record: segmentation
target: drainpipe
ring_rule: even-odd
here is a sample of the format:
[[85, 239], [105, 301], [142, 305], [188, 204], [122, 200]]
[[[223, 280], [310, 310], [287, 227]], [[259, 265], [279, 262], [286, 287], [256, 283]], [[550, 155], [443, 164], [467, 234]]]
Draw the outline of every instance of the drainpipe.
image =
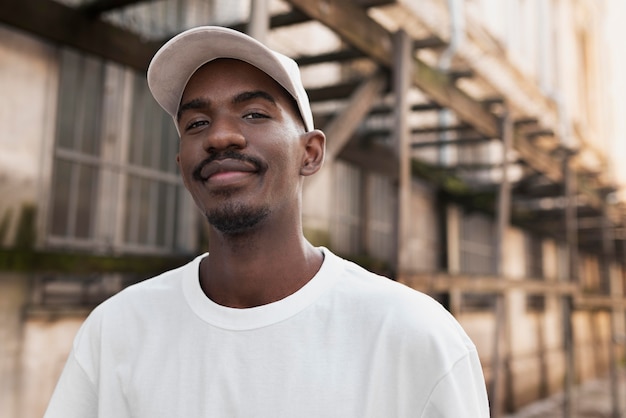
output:
[[247, 30], [249, 35], [262, 43], [266, 43], [269, 30], [269, 0], [250, 0], [250, 15]]
[[[465, 33], [465, 23], [464, 10], [462, 0], [447, 0], [450, 19], [450, 38], [448, 46], [439, 57], [438, 65], [438, 69], [445, 73], [450, 71], [452, 60], [464, 39]], [[438, 116], [438, 122], [440, 127], [444, 127], [449, 125], [451, 120], [451, 111], [446, 108], [439, 111]], [[444, 145], [439, 148], [439, 164], [443, 166], [450, 163], [449, 148]], [[439, 135], [439, 139], [443, 141], [447, 140], [449, 135], [448, 131], [442, 131]]]

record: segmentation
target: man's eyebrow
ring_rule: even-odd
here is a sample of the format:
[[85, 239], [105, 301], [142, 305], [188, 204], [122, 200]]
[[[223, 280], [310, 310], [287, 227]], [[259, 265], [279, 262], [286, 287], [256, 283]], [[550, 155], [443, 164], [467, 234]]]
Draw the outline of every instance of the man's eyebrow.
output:
[[198, 99], [193, 99], [180, 105], [177, 114], [177, 121], [179, 121], [183, 113], [188, 110], [201, 109], [206, 108], [210, 106], [210, 101], [204, 99], [196, 98]]
[[[273, 96], [262, 90], [256, 90], [254, 91], [247, 91], [237, 94], [232, 100], [233, 104], [238, 104], [259, 98], [263, 99], [276, 106], [277, 103]], [[179, 122], [183, 113], [188, 110], [202, 109], [205, 108], [210, 107], [210, 101], [205, 99], [197, 98], [181, 104], [177, 113], [177, 119]]]
[[276, 105], [276, 101], [274, 97], [268, 93], [262, 90], [256, 90], [254, 91], [246, 91], [238, 94], [232, 99], [233, 104], [238, 104], [259, 98], [263, 99], [269, 102], [274, 105]]

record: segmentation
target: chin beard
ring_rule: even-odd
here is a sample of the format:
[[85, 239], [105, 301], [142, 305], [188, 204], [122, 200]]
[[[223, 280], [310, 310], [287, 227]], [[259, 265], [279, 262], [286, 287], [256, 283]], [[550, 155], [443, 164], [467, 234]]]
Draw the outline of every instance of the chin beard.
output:
[[265, 207], [257, 208], [234, 204], [228, 204], [204, 214], [209, 224], [224, 234], [231, 235], [238, 235], [249, 231], [253, 229], [263, 220], [269, 215], [269, 209]]

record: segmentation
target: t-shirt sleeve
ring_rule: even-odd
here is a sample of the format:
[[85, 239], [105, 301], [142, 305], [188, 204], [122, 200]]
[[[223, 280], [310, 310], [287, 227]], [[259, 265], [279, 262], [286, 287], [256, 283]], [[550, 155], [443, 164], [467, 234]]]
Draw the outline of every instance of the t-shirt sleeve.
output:
[[468, 354], [455, 363], [450, 371], [438, 382], [430, 396], [421, 418], [489, 418], [489, 407], [483, 373], [476, 351], [469, 351]]
[[98, 414], [98, 399], [94, 385], [78, 362], [73, 352], [69, 356], [47, 408], [44, 418], [96, 418]]

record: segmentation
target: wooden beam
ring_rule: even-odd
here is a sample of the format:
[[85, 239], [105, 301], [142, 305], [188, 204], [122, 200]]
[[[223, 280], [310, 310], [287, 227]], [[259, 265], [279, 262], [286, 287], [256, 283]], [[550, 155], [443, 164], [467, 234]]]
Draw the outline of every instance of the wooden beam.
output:
[[514, 136], [514, 147], [525, 160], [530, 167], [539, 172], [554, 183], [560, 183], [564, 180], [562, 171], [559, 163], [553, 158], [547, 154], [538, 150], [535, 146], [531, 144], [522, 130], [516, 128]]
[[[354, 4], [335, 0], [316, 1], [306, 0], [287, 0], [296, 8], [327, 26], [349, 44], [365, 53], [381, 65], [389, 68], [392, 64], [392, 42], [390, 33], [367, 15], [366, 11]], [[434, 101], [453, 110], [461, 120], [470, 124], [485, 137], [497, 137], [499, 133], [497, 118], [480, 103], [455, 86], [447, 75], [440, 72], [414, 57], [413, 83]], [[516, 129], [513, 146], [530, 167], [542, 173], [553, 182], [561, 182], [563, 177], [559, 164], [554, 158], [536, 149], [521, 132]]]
[[[559, 187], [566, 200], [565, 215], [563, 221], [557, 221], [556, 225], [560, 225], [564, 229], [563, 236], [566, 248], [566, 268], [568, 272], [569, 282], [578, 284], [579, 266], [578, 253], [579, 249], [578, 222], [576, 202], [576, 187], [574, 183], [575, 177], [570, 166], [570, 161], [574, 154], [566, 152], [562, 162], [564, 181], [563, 187]], [[564, 385], [563, 408], [563, 417], [568, 418], [572, 416], [574, 383], [575, 377], [575, 354], [572, 316], [574, 308], [574, 299], [569, 295], [564, 295], [561, 300], [563, 349], [565, 353], [564, 358]], [[554, 228], [554, 224], [550, 228]]]
[[353, 0], [360, 5], [360, 6], [369, 8], [370, 7], [376, 7], [385, 6], [393, 4], [397, 2], [397, 0]]
[[392, 65], [392, 39], [388, 31], [368, 16], [365, 9], [352, 2], [333, 0], [320, 1], [302, 0], [287, 0], [292, 6], [328, 27], [349, 44], [364, 52], [374, 60], [388, 68]]
[[411, 134], [427, 134], [431, 133], [454, 132], [460, 132], [473, 131], [472, 125], [464, 124], [458, 125], [446, 125], [448, 126], [441, 125], [427, 126], [419, 128], [415, 128], [411, 130]]
[[97, 16], [103, 13], [117, 9], [121, 9], [128, 6], [139, 3], [145, 2], [147, 0], [96, 0], [91, 2], [83, 3], [76, 8], [83, 13], [88, 16], [93, 17]]
[[145, 41], [138, 35], [132, 33], [100, 20], [87, 18], [77, 10], [51, 0], [20, 0], [13, 2], [0, 2], [0, 22], [43, 38], [48, 41], [68, 46], [141, 71], [145, 71], [152, 57], [162, 43]]
[[[327, 26], [334, 31], [345, 41], [354, 47], [364, 52], [378, 63], [388, 68], [392, 66], [392, 35], [383, 27], [368, 16], [365, 10], [351, 3], [338, 1], [288, 0], [292, 5]], [[497, 118], [489, 112], [478, 102], [452, 84], [449, 77], [426, 64], [414, 56], [413, 71], [412, 79], [413, 83], [438, 103], [451, 108], [463, 120], [471, 124], [484, 135], [491, 137], [498, 136], [498, 125]]]
[[515, 279], [500, 277], [479, 276], [465, 275], [452, 275], [437, 273], [405, 273], [400, 275], [398, 281], [414, 288], [426, 290], [429, 292], [446, 292], [452, 290], [459, 290], [464, 292], [502, 294], [512, 291], [520, 290], [528, 294], [541, 294], [572, 295], [576, 294], [580, 291], [578, 285], [568, 282], [525, 279]]
[[538, 137], [545, 136], [554, 136], [554, 131], [550, 129], [535, 129], [537, 130], [532, 130], [525, 133], [526, 136], [530, 139], [534, 139]]
[[585, 310], [591, 310], [602, 309], [606, 310], [621, 309], [626, 309], [626, 298], [612, 296], [590, 295], [580, 295], [574, 299], [574, 305], [576, 309]]
[[[271, 16], [269, 23], [270, 28], [276, 28], [289, 26], [303, 23], [311, 21], [311, 18], [305, 14], [297, 10], [287, 12]], [[239, 22], [229, 27], [231, 28], [245, 33], [249, 22], [245, 21], [243, 22]]]
[[529, 184], [522, 182], [515, 188], [514, 193], [519, 196], [523, 196], [527, 198], [557, 197], [563, 196], [564, 190], [563, 185], [559, 184], [549, 183], [551, 184], [539, 184], [537, 185]]
[[350, 95], [355, 91], [359, 84], [359, 81], [349, 81], [344, 83], [321, 87], [317, 88], [307, 89], [307, 94], [311, 103], [331, 100], [342, 99]]
[[417, 141], [411, 142], [411, 149], [434, 147], [451, 146], [476, 145], [474, 144], [484, 143], [490, 139], [487, 138], [457, 138], [459, 139], [447, 140], [425, 141]]
[[[474, 171], [487, 170], [500, 169], [505, 165], [502, 163], [461, 163], [448, 168], [445, 169], [452, 172], [463, 171]], [[507, 164], [512, 165], [516, 164], [516, 161], [511, 161]]]
[[398, 161], [391, 148], [387, 146], [375, 143], [362, 144], [359, 138], [353, 138], [348, 143], [338, 154], [337, 158], [351, 163], [360, 167], [367, 167], [368, 170], [386, 176], [395, 182], [398, 178]]
[[430, 37], [419, 39], [413, 42], [413, 49], [423, 49], [442, 48], [448, 44], [440, 38], [435, 36], [430, 36]]
[[464, 78], [471, 78], [475, 76], [475, 74], [472, 70], [468, 69], [464, 70], [452, 71], [448, 73], [448, 74], [452, 82], [456, 82], [461, 79]]
[[326, 155], [326, 159], [333, 160], [350, 139], [361, 122], [367, 115], [374, 102], [378, 99], [385, 88], [387, 84], [387, 77], [381, 73], [376, 73], [363, 82], [351, 96], [348, 103], [344, 107], [342, 111], [324, 128], [327, 136]]
[[[511, 215], [511, 186], [508, 171], [508, 156], [513, 145], [513, 125], [508, 108], [506, 108], [500, 120], [500, 136], [502, 140], [501, 160], [503, 164], [502, 175], [497, 196], [497, 220], [495, 238], [495, 253], [493, 270], [499, 277], [504, 277], [506, 271], [505, 267], [507, 250], [506, 231], [510, 227]], [[505, 360], [510, 354], [510, 310], [504, 294], [497, 294], [495, 304], [495, 332], [493, 344], [492, 369], [491, 395], [493, 400], [492, 415], [497, 418], [502, 415], [501, 410], [505, 396], [503, 388], [505, 376], [504, 371], [506, 367]]]
[[[420, 112], [437, 111], [443, 109], [439, 104], [432, 102], [427, 103], [420, 103], [409, 106], [411, 111]], [[388, 105], [382, 104], [373, 108], [370, 113], [371, 115], [386, 114], [392, 113], [396, 110]]]
[[330, 61], [337, 62], [343, 62], [357, 59], [362, 58], [367, 56], [359, 51], [352, 49], [345, 49], [343, 50], [335, 51], [329, 53], [311, 56], [301, 56], [294, 59], [300, 67], [310, 65], [328, 62]]
[[412, 49], [410, 36], [403, 30], [398, 30], [393, 37], [394, 48], [393, 61], [393, 89], [395, 114], [393, 128], [393, 140], [396, 157], [399, 163], [398, 172], [398, 202], [396, 210], [397, 215], [395, 227], [396, 243], [396, 267], [398, 271], [403, 271], [409, 268], [411, 259], [411, 249], [409, 245], [411, 238], [411, 197], [412, 181], [410, 143], [411, 137], [411, 130], [409, 124], [409, 94], [411, 86], [412, 62]]

